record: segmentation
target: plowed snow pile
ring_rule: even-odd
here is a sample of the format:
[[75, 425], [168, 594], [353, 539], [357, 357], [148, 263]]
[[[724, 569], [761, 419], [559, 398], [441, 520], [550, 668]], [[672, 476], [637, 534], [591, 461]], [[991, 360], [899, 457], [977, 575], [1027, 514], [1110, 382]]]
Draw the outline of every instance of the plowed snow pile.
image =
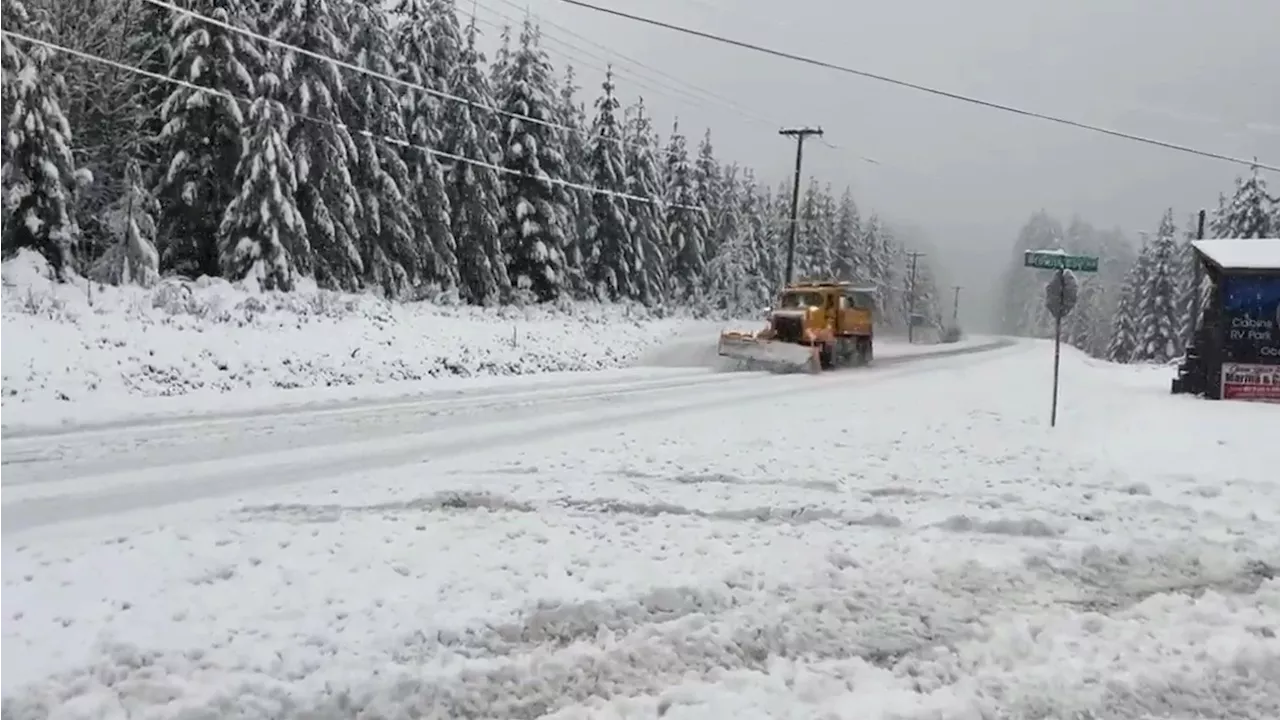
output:
[[735, 364], [717, 355], [717, 338], [720, 328], [714, 327], [712, 332], [701, 337], [691, 336], [669, 340], [644, 351], [638, 355], [635, 365], [645, 367], [690, 368], [699, 367], [725, 371], [733, 369]]
[[421, 304], [392, 304], [368, 295], [348, 295], [314, 290], [289, 294], [247, 294], [218, 279], [166, 284], [150, 290], [101, 286], [76, 278], [64, 285], [51, 282], [48, 265], [36, 254], [27, 251], [3, 264], [3, 406], [7, 418], [61, 403], [109, 405], [139, 397], [223, 394], [232, 391], [375, 385], [429, 379], [594, 370], [630, 365], [648, 347], [691, 333], [703, 338], [714, 335], [719, 325], [680, 317], [661, 319], [636, 306], [575, 304], [557, 310], [506, 308], [489, 310]]
[[[713, 378], [719, 385], [681, 390], [699, 401], [610, 399], [593, 424], [587, 410], [529, 409], [541, 426], [523, 442], [487, 443], [466, 456], [433, 457], [296, 486], [242, 492], [235, 501], [207, 502], [54, 534], [4, 537], [4, 718], [13, 720], [145, 717], [151, 719], [509, 718], [559, 720], [790, 720], [1189, 719], [1276, 720], [1280, 713], [1280, 484], [1273, 448], [1280, 407], [1169, 396], [1167, 370], [1118, 369], [1065, 351], [1059, 427], [1046, 427], [1052, 348], [1032, 340], [1010, 348], [823, 376]], [[312, 427], [279, 425], [284, 437]]]

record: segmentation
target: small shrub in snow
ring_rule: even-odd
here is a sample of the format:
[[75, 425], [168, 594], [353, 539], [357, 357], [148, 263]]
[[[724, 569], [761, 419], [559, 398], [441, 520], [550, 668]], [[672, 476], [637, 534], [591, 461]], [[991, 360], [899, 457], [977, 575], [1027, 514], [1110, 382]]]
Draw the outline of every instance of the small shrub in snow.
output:
[[193, 309], [192, 290], [186, 283], [170, 279], [161, 282], [152, 297], [152, 307], [163, 310], [171, 315], [191, 313]]

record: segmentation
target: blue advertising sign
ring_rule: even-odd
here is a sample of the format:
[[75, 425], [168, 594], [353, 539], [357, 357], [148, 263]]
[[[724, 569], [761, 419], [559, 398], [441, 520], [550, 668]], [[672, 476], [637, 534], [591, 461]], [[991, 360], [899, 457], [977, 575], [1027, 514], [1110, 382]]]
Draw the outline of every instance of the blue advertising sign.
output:
[[1227, 359], [1239, 363], [1270, 364], [1280, 365], [1280, 277], [1235, 276], [1224, 278], [1223, 297], [1225, 320], [1225, 352]]

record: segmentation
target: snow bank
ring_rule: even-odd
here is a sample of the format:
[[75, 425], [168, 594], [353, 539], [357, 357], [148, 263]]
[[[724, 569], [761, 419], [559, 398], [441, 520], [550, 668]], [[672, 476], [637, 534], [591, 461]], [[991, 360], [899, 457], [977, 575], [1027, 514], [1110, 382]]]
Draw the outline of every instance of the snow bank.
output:
[[13, 410], [48, 403], [115, 402], [123, 398], [216, 394], [247, 390], [368, 385], [437, 378], [508, 375], [615, 368], [631, 363], [646, 348], [693, 331], [705, 337], [717, 326], [685, 317], [657, 318], [640, 306], [576, 304], [558, 307], [484, 309], [426, 304], [393, 304], [369, 295], [349, 295], [313, 289], [295, 293], [250, 294], [218, 279], [164, 283], [152, 289], [102, 286], [77, 277], [65, 284], [52, 283], [48, 266], [36, 253], [24, 252], [3, 266], [3, 406], [8, 420]]

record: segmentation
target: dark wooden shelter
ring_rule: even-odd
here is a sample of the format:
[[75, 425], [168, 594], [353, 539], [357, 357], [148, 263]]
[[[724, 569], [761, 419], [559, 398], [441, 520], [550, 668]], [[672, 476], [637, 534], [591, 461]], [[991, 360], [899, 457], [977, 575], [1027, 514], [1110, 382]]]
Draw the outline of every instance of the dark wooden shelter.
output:
[[1209, 279], [1209, 291], [1199, 314], [1193, 338], [1171, 387], [1172, 393], [1192, 393], [1214, 399], [1246, 399], [1280, 401], [1280, 238], [1262, 239], [1233, 239], [1198, 239], [1191, 243], [1198, 262], [1197, 276]]

